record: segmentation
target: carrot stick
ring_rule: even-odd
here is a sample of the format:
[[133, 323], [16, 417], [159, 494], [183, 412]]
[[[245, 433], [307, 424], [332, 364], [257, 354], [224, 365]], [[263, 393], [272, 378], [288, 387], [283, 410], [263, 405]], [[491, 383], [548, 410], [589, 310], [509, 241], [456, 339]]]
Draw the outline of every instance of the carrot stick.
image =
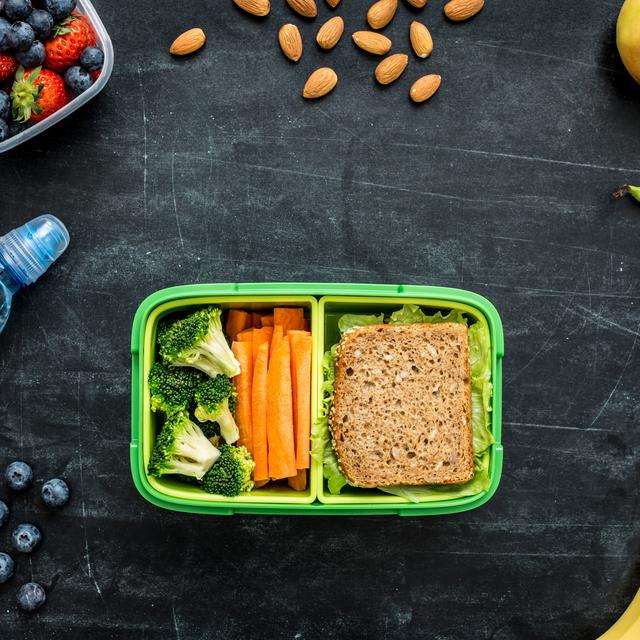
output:
[[264, 342], [259, 345], [253, 368], [252, 403], [253, 455], [255, 464], [254, 475], [254, 481], [258, 487], [258, 482], [266, 483], [269, 478], [267, 444], [267, 386], [269, 343]]
[[269, 480], [267, 479], [263, 480], [255, 481], [254, 484], [254, 489], [258, 489], [268, 484]]
[[283, 339], [284, 334], [283, 331], [283, 327], [280, 325], [275, 325], [273, 331], [269, 355], [270, 359], [273, 357], [274, 350]]
[[236, 337], [239, 332], [250, 327], [251, 325], [251, 315], [243, 310], [235, 309], [231, 309], [228, 314], [226, 326], [226, 331], [227, 335], [232, 342], [236, 340]]
[[260, 328], [262, 327], [262, 323], [261, 316], [260, 314], [256, 312], [252, 312], [251, 316], [252, 318], [252, 326], [255, 328]]
[[311, 327], [310, 319], [304, 319], [304, 327], [303, 327], [305, 331], [309, 331], [310, 333]]
[[296, 466], [293, 425], [293, 413], [289, 339], [284, 336], [276, 346], [271, 358], [269, 365], [267, 380], [267, 432], [269, 475], [271, 479], [288, 478], [297, 474]]
[[236, 337], [236, 341], [243, 342], [247, 342], [251, 343], [253, 340], [253, 336], [254, 330], [253, 328], [249, 328], [239, 332]]
[[267, 315], [262, 315], [261, 319], [261, 323], [262, 327], [270, 326], [274, 326], [274, 318], [273, 314], [269, 314]]
[[297, 329], [289, 329], [286, 335], [290, 335], [289, 336], [297, 334], [302, 335], [310, 335], [312, 334], [308, 331]]
[[282, 324], [284, 335], [286, 335], [288, 330], [293, 329], [298, 329], [302, 330], [304, 327], [304, 308], [288, 308], [283, 307], [279, 308], [274, 308], [274, 325]]
[[296, 452], [296, 465], [298, 469], [305, 469], [310, 467], [310, 424], [311, 364], [312, 342], [310, 334], [296, 332], [289, 335], [291, 346], [291, 364], [294, 393], [294, 417]]
[[238, 446], [245, 445], [251, 454], [253, 449], [252, 440], [252, 423], [251, 406], [253, 373], [252, 346], [252, 342], [236, 342], [232, 342], [232, 350], [236, 358], [240, 364], [240, 373], [233, 378], [237, 393], [237, 404], [235, 412], [236, 422], [238, 426], [240, 434], [238, 441]]
[[307, 484], [307, 469], [298, 469], [297, 474], [287, 479], [290, 487], [296, 491], [305, 491]]
[[274, 329], [273, 327], [263, 327], [259, 329], [254, 329], [253, 334], [253, 355], [254, 363], [257, 356], [259, 348], [261, 344], [266, 343], [270, 345]]

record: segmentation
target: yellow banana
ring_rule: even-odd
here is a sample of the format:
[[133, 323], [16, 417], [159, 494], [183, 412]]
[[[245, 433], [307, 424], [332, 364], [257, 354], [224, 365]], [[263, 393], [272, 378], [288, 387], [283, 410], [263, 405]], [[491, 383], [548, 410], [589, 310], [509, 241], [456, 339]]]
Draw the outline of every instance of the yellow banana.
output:
[[617, 44], [619, 53], [626, 68], [636, 81], [640, 83], [640, 0], [626, 0], [622, 7], [618, 18], [616, 36]]
[[604, 634], [597, 640], [638, 640], [640, 637], [640, 590], [631, 603], [623, 614], [615, 624]]

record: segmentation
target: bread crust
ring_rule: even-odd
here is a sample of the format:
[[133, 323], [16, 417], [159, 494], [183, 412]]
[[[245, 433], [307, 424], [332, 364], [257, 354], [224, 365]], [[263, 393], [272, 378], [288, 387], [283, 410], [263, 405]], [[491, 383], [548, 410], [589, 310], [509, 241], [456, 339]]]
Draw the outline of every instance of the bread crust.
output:
[[434, 324], [376, 325], [356, 328], [345, 333], [336, 350], [336, 376], [330, 422], [333, 444], [341, 469], [352, 484], [368, 488], [406, 484], [454, 484], [466, 482], [474, 477], [474, 461], [471, 416], [471, 386], [467, 327], [459, 322]]

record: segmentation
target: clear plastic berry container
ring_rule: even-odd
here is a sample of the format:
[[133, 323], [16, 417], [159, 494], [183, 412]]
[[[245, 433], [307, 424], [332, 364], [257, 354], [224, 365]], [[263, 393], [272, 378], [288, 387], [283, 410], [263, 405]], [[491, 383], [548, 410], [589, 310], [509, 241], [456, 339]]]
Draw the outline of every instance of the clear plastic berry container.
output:
[[61, 109], [42, 121], [37, 123], [18, 134], [0, 143], [0, 153], [6, 152], [34, 137], [56, 124], [89, 101], [101, 91], [107, 83], [112, 73], [114, 58], [113, 46], [110, 38], [97, 12], [89, 0], [77, 0], [77, 10], [88, 19], [95, 33], [97, 45], [104, 51], [104, 62], [101, 74], [89, 89], [72, 100]]

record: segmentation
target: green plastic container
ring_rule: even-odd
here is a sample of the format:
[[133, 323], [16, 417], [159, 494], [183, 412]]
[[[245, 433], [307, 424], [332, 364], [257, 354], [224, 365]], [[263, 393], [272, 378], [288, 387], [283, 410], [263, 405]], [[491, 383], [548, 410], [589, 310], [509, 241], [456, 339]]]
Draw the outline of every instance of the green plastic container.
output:
[[[161, 290], [147, 297], [138, 308], [132, 327], [132, 430], [130, 450], [131, 471], [135, 485], [143, 497], [157, 506], [177, 511], [221, 515], [236, 513], [310, 515], [439, 515], [470, 510], [487, 502], [496, 491], [501, 477], [503, 454], [501, 438], [501, 391], [504, 342], [501, 320], [494, 306], [486, 299], [471, 292], [447, 288], [411, 285], [332, 284], [319, 283], [241, 283], [189, 285]], [[492, 343], [492, 431], [495, 441], [490, 450], [490, 488], [476, 495], [456, 499], [417, 503], [378, 491], [345, 487], [340, 495], [331, 495], [325, 487], [321, 464], [312, 459], [307, 492], [296, 492], [285, 487], [269, 486], [232, 498], [206, 494], [195, 487], [168, 479], [158, 480], [147, 475], [146, 469], [156, 432], [156, 417], [149, 407], [149, 394], [146, 382], [149, 370], [155, 360], [155, 343], [158, 321], [167, 314], [194, 309], [207, 304], [217, 304], [224, 308], [258, 310], [281, 306], [302, 306], [310, 319], [313, 340], [311, 409], [313, 425], [319, 413], [322, 381], [321, 362], [323, 352], [338, 340], [337, 320], [346, 312], [364, 313], [393, 311], [404, 304], [417, 304], [427, 311], [459, 309], [478, 322], [487, 323]]]

